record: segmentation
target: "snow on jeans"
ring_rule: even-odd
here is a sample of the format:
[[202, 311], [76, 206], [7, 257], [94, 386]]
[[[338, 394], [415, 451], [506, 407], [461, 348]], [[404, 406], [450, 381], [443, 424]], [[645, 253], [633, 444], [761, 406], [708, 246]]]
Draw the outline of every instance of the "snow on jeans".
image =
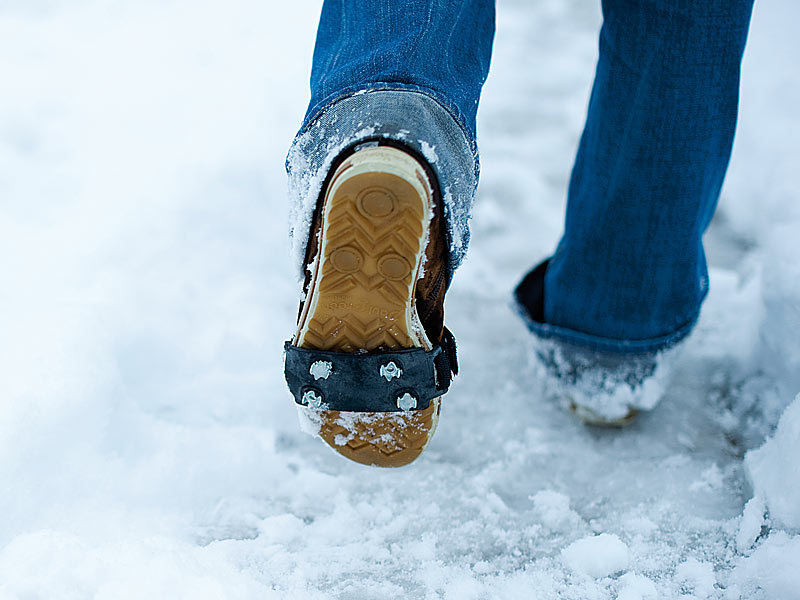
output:
[[[692, 329], [709, 286], [702, 236], [713, 215], [729, 160], [737, 117], [740, 69], [753, 0], [604, 0], [598, 62], [586, 121], [571, 176], [564, 233], [545, 274], [544, 322], [533, 327], [538, 335], [610, 352], [653, 352], [676, 343]], [[311, 217], [325, 173], [336, 153], [358, 142], [386, 137], [401, 141], [427, 158], [437, 174], [445, 203], [453, 270], [463, 261], [469, 239], [468, 220], [479, 173], [476, 137], [476, 114], [481, 88], [488, 74], [494, 31], [494, 2], [487, 0], [325, 0], [322, 11], [313, 58], [310, 104], [303, 124], [288, 154], [287, 165], [294, 200], [292, 234], [297, 264], [300, 271]]]

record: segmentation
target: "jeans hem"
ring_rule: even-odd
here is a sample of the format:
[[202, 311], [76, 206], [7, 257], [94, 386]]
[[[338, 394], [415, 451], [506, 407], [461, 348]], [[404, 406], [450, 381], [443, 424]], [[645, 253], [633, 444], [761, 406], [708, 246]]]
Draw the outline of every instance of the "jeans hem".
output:
[[515, 307], [525, 322], [529, 330], [538, 338], [551, 340], [569, 345], [591, 350], [622, 355], [638, 355], [655, 354], [669, 349], [681, 342], [691, 333], [699, 318], [699, 311], [688, 321], [670, 333], [649, 338], [633, 339], [617, 339], [598, 336], [563, 327], [537, 321], [532, 318], [525, 307], [515, 298]]

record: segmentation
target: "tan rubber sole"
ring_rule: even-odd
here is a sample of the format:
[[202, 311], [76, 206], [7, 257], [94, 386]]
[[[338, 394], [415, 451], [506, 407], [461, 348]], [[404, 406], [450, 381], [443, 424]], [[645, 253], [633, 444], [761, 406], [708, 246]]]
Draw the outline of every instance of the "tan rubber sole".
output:
[[621, 429], [627, 427], [633, 423], [640, 412], [631, 408], [625, 416], [618, 419], [608, 419], [600, 416], [591, 411], [579, 406], [574, 402], [570, 400], [568, 403], [568, 409], [587, 425], [609, 428], [617, 428]]
[[[419, 277], [433, 208], [431, 188], [424, 171], [414, 159], [400, 150], [388, 146], [360, 150], [341, 164], [332, 178], [323, 204], [319, 253], [314, 265], [307, 300], [299, 321], [295, 344], [305, 348], [343, 352], [392, 350], [413, 347], [431, 348], [419, 320], [414, 303], [416, 281]], [[337, 411], [321, 411], [320, 437], [340, 454], [358, 463], [386, 467], [404, 466], [416, 459], [428, 443], [437, 425], [441, 402], [436, 398], [426, 410], [400, 413], [341, 413]]]

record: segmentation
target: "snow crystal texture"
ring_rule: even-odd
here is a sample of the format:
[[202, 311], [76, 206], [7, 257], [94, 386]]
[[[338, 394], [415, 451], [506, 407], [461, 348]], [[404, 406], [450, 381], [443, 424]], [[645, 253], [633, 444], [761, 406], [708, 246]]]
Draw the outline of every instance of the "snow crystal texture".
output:
[[[553, 250], [561, 231], [567, 182], [591, 85], [600, 23], [599, 3], [557, 0], [500, 2], [494, 62], [479, 114], [483, 175], [476, 202], [471, 252], [448, 294], [448, 325], [459, 338], [462, 372], [445, 398], [439, 429], [424, 457], [408, 468], [386, 472], [349, 463], [301, 430], [282, 375], [282, 341], [292, 334], [296, 312], [295, 271], [287, 249], [284, 157], [308, 102], [308, 74], [320, 2], [75, 1], [0, 2], [0, 374], [0, 598], [383, 599], [633, 599], [796, 600], [800, 589], [800, 535], [797, 529], [796, 444], [797, 406], [785, 409], [800, 390], [798, 196], [800, 79], [796, 67], [800, 7], [792, 0], [757, 3], [744, 67], [740, 126], [729, 178], [707, 239], [713, 288], [696, 331], [677, 360], [660, 404], [622, 432], [585, 427], [547, 398], [529, 364], [528, 333], [509, 306], [510, 291], [523, 272]], [[318, 427], [312, 414], [303, 416], [307, 431]]]

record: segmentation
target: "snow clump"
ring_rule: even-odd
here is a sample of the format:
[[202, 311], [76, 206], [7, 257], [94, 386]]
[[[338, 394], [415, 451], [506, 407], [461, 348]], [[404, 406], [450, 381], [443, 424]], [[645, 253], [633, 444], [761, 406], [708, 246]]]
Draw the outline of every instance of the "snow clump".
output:
[[747, 453], [745, 460], [745, 467], [756, 497], [764, 500], [772, 522], [776, 526], [792, 530], [800, 530], [800, 458], [800, 394], [785, 411], [780, 420], [774, 436], [757, 449]]
[[658, 600], [658, 595], [657, 589], [653, 581], [644, 576], [632, 573], [627, 573], [620, 578], [621, 586], [616, 600]]
[[574, 571], [596, 578], [600, 578], [608, 576], [626, 569], [629, 563], [629, 549], [615, 534], [604, 534], [586, 537], [578, 540], [562, 551], [562, 557], [566, 565]]

